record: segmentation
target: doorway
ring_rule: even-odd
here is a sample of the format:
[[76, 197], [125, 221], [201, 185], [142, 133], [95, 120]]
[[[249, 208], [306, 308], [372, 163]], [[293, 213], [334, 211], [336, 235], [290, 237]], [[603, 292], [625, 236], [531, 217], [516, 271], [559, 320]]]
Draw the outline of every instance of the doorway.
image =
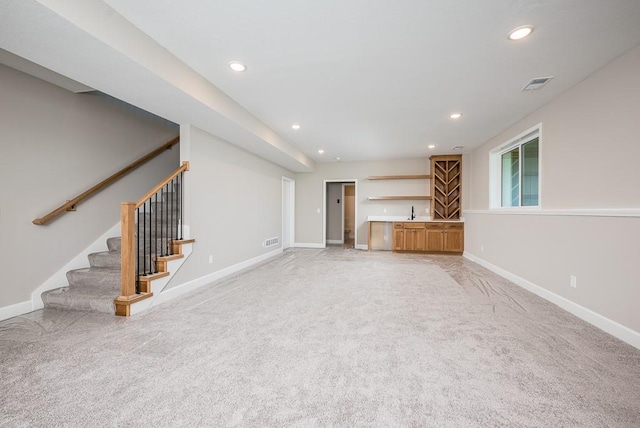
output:
[[295, 208], [295, 180], [283, 176], [282, 179], [282, 249], [285, 250], [293, 246], [294, 240]]
[[342, 206], [342, 214], [343, 220], [342, 231], [344, 239], [343, 245], [347, 248], [355, 248], [355, 242], [355, 185], [342, 183], [342, 198], [344, 202]]
[[342, 245], [348, 248], [357, 248], [358, 225], [357, 214], [357, 179], [337, 179], [335, 180], [324, 180], [323, 199], [323, 246], [330, 245]]

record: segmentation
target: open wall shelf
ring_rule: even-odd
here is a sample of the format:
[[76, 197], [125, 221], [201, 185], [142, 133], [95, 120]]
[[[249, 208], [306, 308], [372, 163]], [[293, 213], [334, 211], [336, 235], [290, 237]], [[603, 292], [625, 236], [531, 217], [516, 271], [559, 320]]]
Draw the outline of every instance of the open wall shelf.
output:
[[413, 175], [394, 175], [374, 176], [370, 176], [366, 179], [371, 180], [389, 180], [412, 179], [431, 179], [431, 175], [427, 174], [415, 174]]
[[430, 200], [433, 198], [430, 196], [371, 196], [367, 198], [370, 200]]

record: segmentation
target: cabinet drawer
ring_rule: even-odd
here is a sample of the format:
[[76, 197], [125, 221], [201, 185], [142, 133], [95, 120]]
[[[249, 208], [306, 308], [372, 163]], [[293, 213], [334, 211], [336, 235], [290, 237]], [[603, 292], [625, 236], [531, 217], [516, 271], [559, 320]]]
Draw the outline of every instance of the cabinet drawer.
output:
[[441, 223], [426, 223], [425, 225], [426, 229], [431, 230], [442, 230], [443, 228], [443, 224]]
[[404, 223], [404, 228], [407, 229], [424, 229], [425, 225], [425, 223], [421, 222], [413, 222], [409, 223]]
[[396, 229], [404, 229], [404, 223], [398, 222], [394, 222], [393, 224], [393, 228]]
[[464, 226], [464, 224], [462, 223], [444, 223], [444, 228], [447, 229], [451, 229], [462, 230]]

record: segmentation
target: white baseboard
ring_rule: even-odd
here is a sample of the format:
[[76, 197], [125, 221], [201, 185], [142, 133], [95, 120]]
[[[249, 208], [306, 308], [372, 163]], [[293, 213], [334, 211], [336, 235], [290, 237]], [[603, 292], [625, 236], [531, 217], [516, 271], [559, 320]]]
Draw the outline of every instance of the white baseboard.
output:
[[623, 341], [640, 350], [640, 333], [618, 323], [572, 301], [567, 299], [512, 273], [490, 263], [485, 260], [470, 253], [464, 251], [463, 256], [468, 259], [511, 281], [517, 285], [560, 307], [587, 322]]
[[363, 250], [367, 251], [368, 249], [368, 245], [364, 244], [358, 244], [354, 246], [356, 247], [355, 248], [359, 250]]
[[264, 261], [282, 254], [283, 250], [281, 248], [233, 265], [212, 273], [165, 290], [154, 300], [153, 305], [160, 304], [209, 284], [215, 281], [226, 277], [253, 266]]
[[326, 248], [326, 245], [325, 245], [321, 243], [296, 243], [298, 242], [294, 243], [294, 247], [299, 248]]
[[31, 312], [38, 308], [33, 308], [32, 301], [24, 301], [19, 303], [3, 307], [0, 308], [0, 321], [1, 321], [21, 315]]
[[96, 252], [107, 251], [107, 246], [106, 239], [112, 237], [119, 237], [121, 234], [120, 222], [118, 222], [86, 248], [82, 251], [55, 273], [41, 285], [37, 289], [32, 292], [31, 297], [33, 308], [32, 310], [42, 309], [44, 306], [41, 296], [44, 292], [68, 285], [68, 281], [66, 276], [67, 272], [76, 269], [84, 268], [89, 266], [88, 255]]
[[344, 244], [344, 240], [326, 240], [326, 244]]

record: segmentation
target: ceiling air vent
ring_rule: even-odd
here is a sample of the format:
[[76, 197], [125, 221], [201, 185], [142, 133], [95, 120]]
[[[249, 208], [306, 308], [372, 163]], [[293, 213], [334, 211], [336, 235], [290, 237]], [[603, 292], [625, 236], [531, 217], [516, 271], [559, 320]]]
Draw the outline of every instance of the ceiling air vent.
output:
[[545, 77], [535, 78], [528, 82], [522, 90], [523, 91], [529, 91], [538, 90], [545, 86], [553, 77], [554, 76], [548, 76], [550, 77]]

